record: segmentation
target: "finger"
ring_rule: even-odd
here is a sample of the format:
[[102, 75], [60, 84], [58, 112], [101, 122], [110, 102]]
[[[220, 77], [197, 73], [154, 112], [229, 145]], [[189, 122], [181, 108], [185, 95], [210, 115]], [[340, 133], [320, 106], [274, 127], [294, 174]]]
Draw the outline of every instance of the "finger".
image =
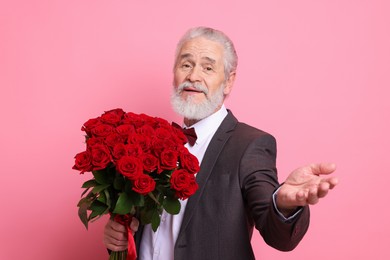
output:
[[127, 239], [117, 239], [105, 233], [104, 235], [103, 242], [106, 247], [107, 248], [113, 251], [121, 251], [126, 249], [128, 245]]
[[339, 181], [337, 177], [334, 177], [330, 178], [328, 182], [329, 182], [330, 185], [330, 189], [332, 189], [337, 185]]
[[329, 189], [333, 189], [338, 183], [338, 178], [336, 177], [330, 177], [328, 178], [323, 178], [321, 181], [321, 183], [325, 183], [324, 182], [328, 183], [329, 187]]
[[107, 247], [106, 248], [112, 251], [123, 251], [127, 249], [127, 244], [123, 245], [119, 245], [108, 243], [109, 244], [105, 243], [103, 244]]
[[118, 240], [114, 238], [110, 237], [104, 237], [104, 243], [110, 245], [119, 247], [123, 247], [128, 245], [128, 241], [126, 240]]
[[127, 241], [128, 238], [126, 237], [128, 236], [127, 232], [123, 233], [124, 232], [111, 232], [106, 234], [108, 238], [109, 238], [116, 241]]
[[317, 195], [318, 189], [315, 187], [312, 188], [311, 187], [308, 193], [307, 203], [313, 205], [317, 203], [318, 203], [319, 199], [318, 194]]
[[111, 220], [109, 220], [109, 225], [111, 229], [119, 232], [126, 232], [127, 230], [126, 226], [123, 225], [115, 221]]
[[318, 163], [316, 164], [311, 164], [310, 167], [313, 174], [317, 175], [330, 174], [336, 170], [336, 165], [333, 163]]
[[326, 196], [330, 188], [330, 184], [327, 182], [323, 182], [319, 184], [318, 190], [317, 194], [319, 198], [322, 198]]
[[118, 224], [116, 223], [114, 223], [108, 222], [105, 227], [104, 232], [104, 237], [110, 239], [110, 238], [114, 239], [118, 241], [127, 241], [127, 229], [122, 230], [122, 228], [118, 228], [120, 229], [119, 231], [114, 227]]
[[297, 206], [304, 206], [306, 203], [308, 197], [308, 193], [301, 190], [297, 192], [296, 197], [297, 202]]
[[130, 229], [132, 230], [133, 234], [138, 231], [139, 223], [138, 219], [134, 217], [133, 217], [131, 222], [130, 225]]

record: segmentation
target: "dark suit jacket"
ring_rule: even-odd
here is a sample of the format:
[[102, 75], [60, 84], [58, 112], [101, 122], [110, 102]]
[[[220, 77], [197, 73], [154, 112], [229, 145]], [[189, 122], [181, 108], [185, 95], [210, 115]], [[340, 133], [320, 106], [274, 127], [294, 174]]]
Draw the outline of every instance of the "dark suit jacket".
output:
[[[175, 246], [175, 260], [244, 260], [255, 259], [250, 243], [254, 226], [259, 230], [266, 243], [279, 250], [288, 251], [295, 248], [306, 232], [309, 224], [309, 210], [306, 206], [294, 221], [287, 223], [283, 222], [274, 210], [272, 199], [272, 194], [279, 185], [277, 178], [276, 164], [276, 142], [273, 136], [262, 131], [237, 121], [230, 111], [226, 117], [212, 139], [207, 149], [201, 165], [201, 169], [197, 176], [199, 188], [196, 194], [189, 198], [185, 211], [181, 228]], [[135, 235], [138, 243], [142, 233], [142, 229]]]

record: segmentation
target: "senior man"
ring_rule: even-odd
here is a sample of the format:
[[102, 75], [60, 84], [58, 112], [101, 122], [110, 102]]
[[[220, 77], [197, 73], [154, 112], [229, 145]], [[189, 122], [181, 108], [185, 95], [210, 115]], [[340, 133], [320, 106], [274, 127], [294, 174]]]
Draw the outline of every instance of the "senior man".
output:
[[[276, 142], [273, 136], [265, 132], [238, 121], [224, 105], [224, 99], [230, 94], [235, 80], [237, 64], [237, 55], [232, 42], [223, 32], [211, 28], [199, 27], [191, 29], [182, 37], [177, 46], [174, 68], [173, 90], [171, 101], [174, 110], [184, 117], [184, 127], [194, 127], [198, 137], [193, 146], [186, 145], [190, 152], [196, 156], [201, 164], [200, 170], [197, 174], [199, 189], [195, 195], [182, 202], [182, 211], [177, 215], [170, 215], [164, 212], [158, 230], [154, 233], [149, 225], [138, 227], [138, 223], [135, 219], [131, 225], [135, 235], [139, 260], [220, 260], [255, 259], [250, 241], [255, 226], [267, 244], [279, 250], [286, 251], [294, 249], [302, 239], [309, 226], [309, 204], [315, 204], [337, 184], [337, 178], [327, 176], [335, 170], [335, 165], [323, 163], [309, 165], [294, 170], [281, 185], [278, 183], [276, 165]], [[109, 220], [104, 230], [104, 242], [107, 248], [114, 251], [126, 250], [127, 245], [126, 228], [116, 222]]]

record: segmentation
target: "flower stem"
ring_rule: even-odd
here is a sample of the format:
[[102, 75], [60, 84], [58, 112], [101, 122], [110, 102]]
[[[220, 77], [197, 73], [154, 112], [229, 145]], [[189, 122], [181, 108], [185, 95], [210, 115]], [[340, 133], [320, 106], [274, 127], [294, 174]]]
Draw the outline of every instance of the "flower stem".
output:
[[158, 205], [160, 205], [159, 201], [157, 199], [151, 191], [150, 193], [149, 191], [148, 196], [154, 200]]

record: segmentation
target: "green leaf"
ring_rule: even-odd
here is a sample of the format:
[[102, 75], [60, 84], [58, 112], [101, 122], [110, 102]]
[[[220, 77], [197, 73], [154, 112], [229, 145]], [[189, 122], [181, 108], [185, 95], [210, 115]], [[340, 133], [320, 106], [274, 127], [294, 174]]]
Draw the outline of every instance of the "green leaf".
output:
[[139, 207], [144, 206], [144, 202], [145, 202], [144, 196], [136, 192], [132, 191], [128, 193], [129, 196], [134, 206], [138, 206]]
[[147, 224], [151, 223], [152, 215], [153, 212], [152, 209], [148, 209], [148, 210], [144, 208], [140, 213], [141, 221], [143, 224]]
[[160, 203], [158, 199], [157, 199], [153, 193], [154, 192], [151, 192], [147, 194], [155, 203], [159, 205]]
[[134, 206], [130, 197], [124, 192], [120, 193], [120, 194], [115, 207], [113, 213], [123, 215], [130, 213], [130, 212]]
[[107, 205], [97, 200], [96, 200], [91, 204], [90, 209], [92, 211], [88, 219], [89, 220], [90, 220], [96, 217], [96, 216], [100, 216], [106, 211], [107, 207]]
[[133, 191], [132, 188], [133, 187], [131, 181], [127, 180], [125, 182], [125, 192], [127, 193], [131, 193]]
[[82, 192], [81, 197], [85, 195], [90, 189], [91, 188], [87, 188]]
[[114, 180], [113, 185], [116, 190], [123, 190], [125, 184], [125, 180], [123, 175], [119, 173], [116, 173]]
[[85, 197], [81, 199], [80, 200], [77, 205], [79, 207], [78, 214], [80, 219], [86, 228], [87, 230], [88, 228], [88, 224], [89, 220], [88, 215], [88, 210], [90, 210], [91, 206], [96, 200], [96, 196], [90, 191]]
[[80, 199], [80, 200], [77, 205], [77, 207], [81, 207], [82, 205], [86, 204], [86, 203], [88, 200], [89, 199], [85, 197], [85, 198]]
[[103, 190], [109, 187], [111, 184], [105, 184], [96, 186], [92, 189], [92, 193], [96, 194], [101, 192]]
[[83, 183], [82, 188], [86, 188], [95, 187], [97, 184], [98, 186], [98, 184], [95, 179], [90, 179], [92, 180], [89, 180]]
[[109, 191], [106, 189], [105, 191], [104, 189], [105, 199], [106, 197], [106, 202], [105, 202], [108, 207], [111, 208], [112, 204], [111, 204], [112, 202]]
[[[107, 205], [107, 200], [106, 192], [102, 192], [100, 193], [99, 194], [99, 195], [97, 199], [97, 201], [101, 202], [105, 204], [108, 206], [110, 205]], [[106, 191], [105, 189], [104, 191]]]
[[83, 204], [87, 203], [89, 207], [89, 205], [93, 202], [94, 195], [91, 191], [87, 196], [81, 199], [80, 200], [78, 204], [76, 205], [79, 207]]
[[88, 223], [87, 208], [84, 204], [83, 206], [79, 207], [78, 214], [79, 217], [82, 223], [83, 223], [87, 230], [88, 228]]
[[154, 232], [156, 232], [157, 229], [160, 224], [160, 215], [158, 211], [159, 210], [154, 210], [151, 217], [151, 225]]
[[163, 202], [163, 208], [170, 214], [174, 215], [179, 213], [180, 211], [181, 205], [178, 199], [169, 197], [166, 197]]
[[95, 171], [92, 171], [94, 177], [96, 181], [100, 184], [109, 184], [108, 172], [105, 170], [99, 170]]

